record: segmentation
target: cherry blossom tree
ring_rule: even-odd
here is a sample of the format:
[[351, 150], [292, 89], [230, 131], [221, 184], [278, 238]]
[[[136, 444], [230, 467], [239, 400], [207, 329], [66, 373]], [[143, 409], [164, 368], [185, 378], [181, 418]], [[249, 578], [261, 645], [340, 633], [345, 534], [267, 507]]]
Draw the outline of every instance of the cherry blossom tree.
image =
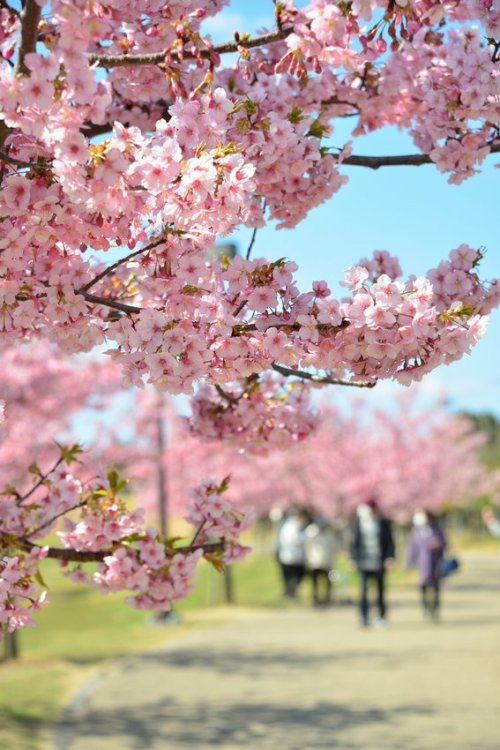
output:
[[167, 424], [168, 439], [159, 453], [155, 418], [159, 412], [158, 396], [151, 392], [139, 392], [134, 410], [135, 418], [127, 423], [129, 438], [126, 444], [118, 447], [113, 435], [109, 441], [107, 461], [122, 460], [124, 472], [133, 477], [131, 485], [133, 493], [150, 514], [157, 513], [158, 465], [162, 463], [168, 483], [168, 504], [171, 513], [180, 517], [184, 511], [185, 487], [197, 483], [206, 475], [217, 475], [226, 470], [231, 470], [231, 499], [239, 509], [267, 516], [273, 508], [285, 509], [291, 505], [311, 505], [330, 519], [349, 516], [359, 503], [376, 493], [383, 511], [406, 523], [418, 507], [440, 512], [446, 504], [459, 504], [478, 496], [491, 493], [499, 484], [498, 472], [489, 472], [480, 460], [479, 451], [486, 438], [467, 418], [450, 413], [439, 403], [423, 406], [417, 390], [399, 398], [391, 410], [383, 410], [358, 400], [348, 409], [336, 407], [330, 402], [318, 405], [318, 427], [308, 439], [287, 450], [274, 450], [265, 456], [241, 450], [239, 441], [229, 438], [222, 440], [215, 434], [210, 438], [187, 434], [186, 418], [179, 416], [169, 401], [163, 400], [163, 414]]
[[42, 340], [35, 344], [21, 348], [9, 347], [2, 353], [2, 370], [0, 374], [0, 392], [8, 404], [8, 419], [0, 428], [0, 487], [27, 479], [25, 468], [34, 462], [41, 464], [50, 463], [59, 452], [57, 442], [75, 441], [75, 420], [84, 409], [93, 410], [95, 420], [98, 413], [109, 407], [114, 396], [122, 390], [118, 368], [91, 359], [71, 358]]
[[[371, 386], [388, 377], [407, 384], [467, 353], [485, 330], [488, 312], [499, 303], [499, 282], [482, 282], [478, 274], [483, 251], [462, 244], [424, 277], [402, 277], [398, 260], [383, 251], [347, 269], [345, 276], [346, 297], [335, 300], [326, 281], [316, 281], [310, 290], [298, 290], [293, 260], [252, 257], [253, 246], [230, 263], [207, 255], [216, 238], [243, 224], [256, 232], [267, 220], [291, 229], [315, 206], [334, 195], [347, 180], [345, 168], [433, 164], [456, 184], [478, 172], [482, 160], [500, 149], [498, 121], [500, 37], [500, 14], [491, 0], [353, 0], [349, 2], [313, 0], [301, 10], [289, 2], [275, 2], [275, 27], [253, 38], [242, 33], [218, 46], [202, 30], [203, 19], [220, 11], [225, 0], [101, 0], [23, 0], [21, 7], [4, 1], [0, 8], [0, 164], [0, 277], [1, 347], [44, 338], [70, 354], [107, 346], [106, 356], [120, 367], [125, 384], [153, 384], [159, 391], [192, 394], [195, 387], [193, 429], [207, 437], [233, 437], [255, 451], [292, 445], [308, 436], [314, 426], [306, 394], [319, 383]], [[83, 516], [74, 529], [67, 519], [65, 561], [89, 551], [108, 562], [96, 578], [104, 585], [131, 585], [141, 605], [167, 601], [167, 575], [185, 555], [166, 544], [166, 565], [153, 532], [141, 531], [115, 498], [121, 486], [113, 471], [98, 485], [74, 485], [68, 465], [78, 454], [65, 447], [55, 466], [40, 470], [35, 492], [11, 488], [6, 498], [14, 510], [2, 524], [2, 621], [13, 629], [24, 621], [19, 602], [37, 602], [29, 582], [42, 552], [32, 546], [39, 532], [76, 505]], [[412, 135], [417, 154], [375, 158], [356, 154], [350, 141], [337, 150], [328, 146], [337, 118], [352, 117], [353, 137], [394, 123]], [[225, 482], [204, 484], [191, 511], [198, 554], [216, 533], [231, 540], [240, 524], [220, 500]], [[152, 584], [153, 557], [161, 572]], [[226, 53], [236, 53], [236, 62], [225, 63]]]

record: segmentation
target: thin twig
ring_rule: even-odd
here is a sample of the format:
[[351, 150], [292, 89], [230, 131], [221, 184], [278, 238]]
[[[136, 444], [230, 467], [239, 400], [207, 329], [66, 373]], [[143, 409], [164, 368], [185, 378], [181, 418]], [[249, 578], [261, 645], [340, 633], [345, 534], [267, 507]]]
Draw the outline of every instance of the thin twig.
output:
[[105, 135], [112, 132], [113, 128], [113, 123], [96, 124], [89, 122], [85, 122], [82, 127], [80, 131], [84, 136], [90, 139], [91, 138], [102, 135]]
[[204, 519], [200, 524], [197, 529], [191, 541], [190, 546], [192, 547], [198, 539], [202, 531], [206, 524], [207, 520], [208, 519]]
[[296, 377], [302, 379], [311, 381], [315, 383], [322, 384], [340, 385], [345, 386], [363, 388], [373, 388], [376, 384], [376, 382], [362, 381], [353, 381], [325, 376], [320, 376], [304, 370], [290, 368], [273, 362], [271, 366], [276, 371], [286, 377]]
[[20, 497], [20, 503], [22, 503], [32, 495], [43, 483], [59, 466], [63, 462], [64, 458], [61, 456], [56, 462], [52, 468], [44, 474], [41, 474], [39, 481], [35, 483], [31, 490], [24, 495]]
[[51, 525], [54, 521], [72, 511], [82, 507], [86, 504], [87, 501], [81, 501], [73, 506], [65, 509], [56, 514], [39, 526], [29, 532], [28, 536], [32, 537], [37, 534], [44, 529]]
[[243, 309], [247, 303], [248, 301], [248, 299], [243, 299], [239, 304], [235, 310], [233, 314], [233, 317], [237, 317], [237, 316]]
[[0, 148], [3, 148], [5, 142], [7, 138], [10, 134], [11, 130], [5, 123], [4, 120], [0, 120]]
[[215, 388], [220, 397], [227, 401], [229, 404], [234, 405], [238, 404], [239, 401], [241, 397], [234, 397], [227, 394], [219, 384], [215, 384]]
[[326, 106], [325, 107], [337, 105], [343, 105], [351, 107], [355, 109], [359, 112], [360, 108], [358, 104], [345, 100], [340, 99], [339, 100], [337, 96], [333, 96], [328, 99], [321, 101], [321, 107]]
[[117, 261], [105, 269], [89, 282], [78, 290], [76, 293], [85, 293], [102, 279], [116, 270], [120, 266], [137, 256], [150, 250], [164, 243], [166, 240], [162, 237], [152, 242], [148, 245], [132, 252], [123, 258]]
[[249, 261], [251, 253], [254, 243], [255, 243], [256, 236], [258, 229], [256, 226], [253, 230], [250, 243], [247, 250], [245, 258]]
[[[202, 49], [195, 55], [189, 51], [184, 52], [183, 59], [194, 59], [198, 57], [209, 59], [215, 54], [224, 54], [237, 52], [241, 48], [250, 49], [262, 46], [285, 39], [289, 35], [293, 32], [293, 27], [290, 27], [251, 38], [241, 39], [237, 42], [226, 42], [207, 49]], [[107, 68], [123, 66], [148, 65], [158, 65], [164, 63], [166, 53], [171, 50], [167, 49], [157, 53], [121, 55], [89, 54], [88, 59], [91, 64], [97, 63], [98, 66]]]

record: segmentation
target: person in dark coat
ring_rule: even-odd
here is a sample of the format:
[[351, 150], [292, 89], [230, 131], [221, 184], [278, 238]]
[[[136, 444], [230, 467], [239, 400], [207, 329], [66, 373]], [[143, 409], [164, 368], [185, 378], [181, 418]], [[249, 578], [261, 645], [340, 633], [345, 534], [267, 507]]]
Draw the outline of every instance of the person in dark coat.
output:
[[377, 593], [378, 623], [381, 627], [386, 625], [385, 571], [394, 564], [395, 548], [391, 521], [381, 514], [376, 499], [372, 497], [358, 507], [351, 548], [351, 557], [359, 573], [360, 579], [360, 606], [361, 625], [365, 627], [369, 625], [369, 611], [370, 607], [368, 591], [370, 581], [375, 582]]
[[415, 513], [413, 519], [413, 527], [406, 550], [406, 567], [417, 566], [419, 573], [419, 583], [424, 616], [435, 620], [439, 619], [440, 597], [440, 576], [439, 569], [447, 543], [444, 533], [435, 515], [429, 511], [420, 510]]

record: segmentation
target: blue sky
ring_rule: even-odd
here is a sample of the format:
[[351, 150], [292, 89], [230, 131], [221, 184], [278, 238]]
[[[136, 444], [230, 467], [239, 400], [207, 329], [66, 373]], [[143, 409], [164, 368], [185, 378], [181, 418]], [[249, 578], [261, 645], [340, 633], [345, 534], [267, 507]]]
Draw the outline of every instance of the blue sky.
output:
[[[274, 258], [285, 256], [299, 262], [299, 284], [304, 288], [316, 279], [326, 279], [333, 291], [341, 293], [336, 283], [341, 280], [344, 269], [375, 249], [386, 249], [400, 258], [405, 273], [420, 274], [435, 266], [455, 247], [463, 242], [475, 247], [485, 247], [487, 252], [481, 268], [482, 279], [500, 276], [498, 185], [499, 170], [494, 165], [500, 161], [498, 155], [489, 158], [478, 175], [459, 186], [447, 184], [447, 175], [440, 175], [433, 166], [388, 168], [374, 171], [358, 167], [344, 167], [350, 181], [331, 200], [310, 212], [309, 216], [296, 229], [276, 231], [272, 225], [258, 232], [254, 255]], [[493, 313], [487, 334], [468, 356], [447, 367], [439, 368], [425, 380], [422, 390], [431, 396], [447, 392], [451, 408], [500, 413], [500, 311]], [[234, 31], [253, 33], [264, 25], [273, 26], [272, 0], [232, 0], [230, 7], [204, 25], [216, 41], [231, 39]], [[392, 127], [372, 135], [354, 140], [354, 154], [387, 154], [412, 153], [416, 151], [409, 137]], [[364, 398], [385, 402], [401, 387], [381, 383]], [[349, 138], [349, 122], [342, 122], [331, 141], [340, 146]], [[251, 233], [241, 229], [233, 237], [242, 252], [246, 249]]]

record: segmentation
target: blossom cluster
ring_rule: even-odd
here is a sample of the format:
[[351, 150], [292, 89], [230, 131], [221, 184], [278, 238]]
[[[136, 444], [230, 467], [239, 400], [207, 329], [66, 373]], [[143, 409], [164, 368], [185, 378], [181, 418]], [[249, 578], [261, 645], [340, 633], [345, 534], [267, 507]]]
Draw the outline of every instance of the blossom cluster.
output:
[[[121, 496], [126, 485], [112, 469], [106, 478], [94, 478], [83, 485], [75, 481], [69, 472], [69, 465], [79, 452], [75, 446], [71, 449], [62, 449], [61, 460], [45, 473], [41, 472], [33, 490], [22, 495], [13, 487], [7, 487], [0, 502], [0, 633], [6, 629], [12, 631], [32, 622], [31, 615], [45, 599], [43, 580], [39, 573], [39, 563], [45, 556], [60, 560], [68, 577], [75, 581], [92, 584], [104, 591], [129, 591], [127, 602], [136, 608], [167, 612], [173, 601], [185, 597], [193, 584], [196, 563], [204, 556], [218, 567], [242, 557], [249, 549], [239, 544], [238, 538], [248, 523], [242, 513], [234, 510], [231, 503], [221, 497], [228, 485], [228, 479], [218, 485], [214, 482], [205, 482], [194, 493], [187, 520], [196, 527], [192, 542], [186, 546], [176, 546], [175, 541], [162, 538], [154, 527], [144, 527], [144, 509], [129, 510]], [[35, 540], [42, 539], [61, 517], [63, 528], [57, 532], [64, 546], [57, 548], [39, 546]], [[87, 562], [97, 562], [97, 570], [93, 573], [84, 569]]]
[[[314, 0], [301, 11], [292, 14], [293, 32], [286, 39], [286, 50], [279, 62], [279, 68], [306, 81], [305, 88], [312, 97], [321, 96], [316, 102], [331, 107], [331, 114], [354, 113], [359, 116], [353, 134], [359, 135], [391, 123], [407, 128], [418, 148], [431, 156], [440, 171], [450, 173], [450, 182], [459, 183], [476, 172], [498, 136], [494, 123], [498, 121], [499, 78], [496, 67], [498, 48], [494, 45], [500, 34], [500, 14], [491, 2], [456, 2], [438, 3], [431, 0], [411, 2], [382, 3], [371, 0], [353, 1], [348, 10], [343, 4]], [[323, 83], [323, 95], [318, 90], [318, 82]], [[327, 122], [326, 112], [322, 110], [322, 121]], [[310, 86], [311, 71], [316, 73]]]
[[226, 562], [232, 562], [243, 558], [250, 548], [242, 545], [237, 542], [238, 537], [248, 528], [252, 519], [252, 510], [250, 509], [244, 514], [240, 511], [236, 510], [232, 504], [222, 496], [228, 486], [230, 477], [228, 476], [220, 483], [210, 479], [204, 481], [190, 492], [191, 502], [187, 505], [186, 520], [197, 528], [196, 538], [198, 542], [203, 541], [208, 542], [214, 539], [223, 539], [227, 542], [222, 559]]
[[46, 600], [46, 590], [40, 590], [40, 586], [35, 579], [40, 561], [45, 557], [47, 551], [41, 547], [26, 554], [20, 554], [0, 557], [0, 638], [5, 631], [11, 633], [27, 625], [35, 625], [32, 616]]
[[255, 455], [264, 454], [274, 450], [285, 450], [307, 438], [317, 426], [318, 418], [310, 403], [310, 391], [304, 383], [288, 383], [285, 378], [275, 375], [264, 374], [260, 379], [252, 378], [245, 384], [230, 384], [219, 390], [210, 385], [203, 385], [191, 400], [191, 414], [188, 421], [190, 431], [193, 436], [210, 441], [225, 441], [236, 449]]
[[[397, 259], [379, 250], [371, 261], [365, 259], [347, 271], [343, 282], [352, 294], [340, 301], [333, 298], [325, 282], [315, 282], [312, 293], [295, 298], [289, 293], [290, 307], [286, 306], [287, 291], [274, 288], [275, 275], [285, 284], [290, 281], [291, 264], [280, 265], [269, 274], [269, 266], [264, 267], [267, 285], [250, 291], [247, 282], [263, 267], [239, 258], [226, 273], [230, 293], [241, 295], [252, 309], [256, 329], [249, 334], [256, 350], [272, 364], [278, 360], [287, 363], [289, 376], [300, 366], [322, 370], [338, 378], [354, 376], [366, 383], [392, 376], [405, 385], [419, 379], [439, 364], [449, 364], [471, 348], [484, 332], [488, 312], [500, 301], [500, 289], [497, 281], [486, 287], [479, 283], [476, 270], [482, 256], [480, 252], [462, 244], [450, 253], [449, 259], [423, 277], [410, 277], [406, 283], [397, 279], [401, 272]], [[317, 424], [310, 410], [306, 385], [284, 387], [283, 379], [261, 375], [260, 380], [251, 375], [246, 383], [202, 387], [192, 400], [191, 432], [208, 440], [225, 439], [241, 449], [254, 453], [264, 453], [276, 448], [285, 448], [307, 436]], [[239, 345], [240, 334], [234, 343], [230, 340], [223, 348], [225, 367]], [[277, 315], [278, 297], [282, 305], [281, 315]], [[261, 309], [266, 305], [272, 306], [272, 311]]]
[[14, 503], [9, 493], [0, 500], [0, 524], [3, 531], [22, 536], [28, 533], [31, 539], [43, 537], [52, 529], [54, 522], [59, 516], [79, 507], [81, 503], [82, 487], [81, 482], [72, 475], [65, 464], [61, 464], [52, 471], [49, 477], [45, 477], [36, 465], [31, 468], [34, 478], [36, 491], [27, 493], [26, 501]]
[[[112, 549], [111, 553], [106, 554], [93, 575], [85, 575], [79, 565], [70, 571], [69, 576], [76, 580], [84, 580], [98, 586], [104, 591], [116, 591], [127, 590], [133, 593], [125, 600], [135, 608], [164, 612], [169, 610], [172, 602], [184, 598], [193, 586], [197, 562], [204, 556], [217, 565], [232, 562], [243, 557], [250, 549], [237, 542], [239, 535], [248, 527], [248, 518], [233, 508], [232, 503], [220, 496], [227, 490], [228, 481], [218, 484], [212, 480], [206, 480], [198, 487], [192, 490], [193, 504], [186, 509], [186, 520], [196, 528], [193, 540], [187, 548], [176, 548], [162, 539], [155, 528], [141, 529], [143, 510], [130, 512], [116, 503], [106, 508], [105, 517], [100, 506], [97, 512], [91, 512], [75, 527], [73, 532], [60, 534], [65, 545], [75, 549]], [[210, 553], [211, 545], [215, 551]]]
[[[450, 253], [450, 258], [426, 276], [401, 281], [391, 277], [399, 273], [399, 265], [386, 253], [378, 252], [373, 261], [348, 269], [343, 282], [350, 294], [341, 300], [333, 297], [325, 281], [314, 282], [311, 292], [300, 293], [294, 282], [295, 264], [281, 260], [271, 263], [263, 259], [246, 260], [238, 256], [223, 272], [192, 285], [177, 297], [170, 297], [164, 310], [145, 310], [109, 325], [109, 334], [117, 341], [118, 349], [111, 352], [114, 359], [124, 364], [129, 381], [137, 383], [145, 377], [161, 389], [173, 392], [191, 392], [195, 380], [208, 377], [217, 387], [257, 375], [271, 368], [277, 363], [294, 368], [304, 367], [327, 371], [337, 378], [366, 379], [395, 378], [407, 383], [418, 378], [438, 365], [451, 362], [468, 352], [484, 331], [489, 310], [500, 302], [498, 283], [482, 284], [476, 274], [481, 253], [466, 246], [461, 246]], [[204, 415], [215, 418], [218, 413], [207, 408]], [[207, 426], [207, 431], [217, 433], [217, 426]], [[208, 293], [209, 284], [219, 292]], [[207, 400], [203, 391], [199, 406]]]

